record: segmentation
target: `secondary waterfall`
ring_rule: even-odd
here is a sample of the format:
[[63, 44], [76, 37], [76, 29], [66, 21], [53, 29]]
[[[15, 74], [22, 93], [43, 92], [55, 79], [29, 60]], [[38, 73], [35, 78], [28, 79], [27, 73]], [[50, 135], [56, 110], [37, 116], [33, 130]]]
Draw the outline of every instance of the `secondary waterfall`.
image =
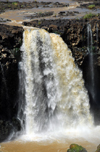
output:
[[90, 65], [90, 71], [91, 75], [90, 73], [91, 77], [90, 75], [91, 82], [90, 87], [91, 87], [90, 91], [91, 89], [91, 95], [94, 101], [95, 101], [95, 90], [94, 77], [94, 59], [93, 54], [94, 56], [93, 51], [93, 44], [92, 33], [91, 26], [89, 23], [87, 26], [87, 47], [89, 55], [90, 60], [89, 65], [90, 63], [89, 67]]
[[84, 82], [82, 78], [82, 73], [75, 64], [71, 52], [63, 41], [62, 38], [55, 34], [50, 34], [42, 29], [25, 29], [23, 36], [23, 43], [21, 48], [22, 54], [22, 60], [19, 64], [19, 76], [20, 86], [19, 93], [20, 97], [19, 98], [20, 102], [18, 116], [22, 123], [24, 134], [29, 135], [40, 132], [54, 132], [60, 130], [77, 127], [78, 126], [87, 126], [93, 123], [92, 120], [89, 109], [89, 102], [88, 95], [87, 91], [84, 86]]

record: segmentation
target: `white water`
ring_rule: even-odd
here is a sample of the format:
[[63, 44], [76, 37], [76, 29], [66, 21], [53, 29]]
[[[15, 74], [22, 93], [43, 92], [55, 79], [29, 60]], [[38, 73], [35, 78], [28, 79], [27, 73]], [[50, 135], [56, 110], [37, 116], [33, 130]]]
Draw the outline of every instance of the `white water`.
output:
[[98, 38], [98, 22], [96, 25], [96, 36], [97, 48], [98, 50], [98, 41], [99, 43]]
[[[58, 35], [54, 34], [48, 34], [45, 30], [33, 29], [25, 29], [23, 36], [23, 44], [21, 48], [22, 52], [22, 60], [19, 64], [19, 73], [20, 87], [19, 91], [20, 95], [19, 101], [20, 99], [19, 111], [18, 116], [21, 121], [22, 126], [23, 130], [22, 129], [22, 134], [24, 134], [24, 140], [38, 140], [47, 139], [48, 137], [52, 139], [59, 136], [64, 138], [72, 135], [72, 137], [83, 137], [87, 138], [87, 134], [91, 139], [91, 131], [90, 131], [93, 126], [93, 122], [92, 118], [90, 114], [89, 105], [89, 100], [87, 91], [84, 86], [84, 82], [82, 78], [82, 73], [75, 64], [71, 52], [63, 41]], [[92, 132], [97, 133], [93, 129]]]
[[91, 26], [89, 23], [87, 26], [87, 45], [88, 43], [87, 47], [90, 59], [90, 74], [91, 84], [90, 88], [91, 86], [91, 95], [94, 101], [95, 101], [95, 90], [94, 77], [94, 61], [93, 54], [94, 56], [93, 51], [93, 44], [92, 33]]

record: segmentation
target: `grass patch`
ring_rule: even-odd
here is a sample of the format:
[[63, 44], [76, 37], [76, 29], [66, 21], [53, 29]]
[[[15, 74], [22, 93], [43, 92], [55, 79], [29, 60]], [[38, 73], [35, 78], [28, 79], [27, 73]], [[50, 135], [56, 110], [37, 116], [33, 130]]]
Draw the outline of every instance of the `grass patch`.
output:
[[95, 8], [95, 5], [89, 5], [88, 8], [91, 9]]
[[16, 2], [11, 3], [15, 6], [17, 6], [19, 4]]
[[82, 18], [87, 19], [89, 19], [93, 17], [98, 16], [98, 14], [94, 14], [90, 13], [88, 14], [87, 14]]
[[38, 25], [41, 25], [41, 21], [38, 21]]
[[11, 7], [11, 5], [8, 5], [8, 7]]

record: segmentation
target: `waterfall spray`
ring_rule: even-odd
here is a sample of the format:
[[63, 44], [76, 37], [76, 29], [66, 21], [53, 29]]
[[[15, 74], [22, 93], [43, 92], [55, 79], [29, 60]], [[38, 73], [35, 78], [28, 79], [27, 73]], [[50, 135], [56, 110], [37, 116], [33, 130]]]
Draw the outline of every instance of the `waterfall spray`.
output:
[[22, 102], [19, 102], [19, 109], [18, 116], [21, 121], [24, 132], [29, 138], [35, 134], [33, 133], [49, 132], [53, 133], [56, 132], [63, 131], [69, 128], [73, 128], [81, 126], [87, 126], [93, 123], [92, 118], [90, 114], [89, 108], [89, 100], [87, 92], [84, 86], [84, 82], [82, 78], [82, 73], [75, 64], [71, 52], [63, 41], [58, 35], [54, 34], [50, 34], [44, 30], [34, 29], [36, 30], [30, 29], [26, 29], [23, 34], [23, 43], [21, 48], [22, 54], [22, 60], [19, 64], [19, 79], [20, 83], [19, 96], [19, 100]]

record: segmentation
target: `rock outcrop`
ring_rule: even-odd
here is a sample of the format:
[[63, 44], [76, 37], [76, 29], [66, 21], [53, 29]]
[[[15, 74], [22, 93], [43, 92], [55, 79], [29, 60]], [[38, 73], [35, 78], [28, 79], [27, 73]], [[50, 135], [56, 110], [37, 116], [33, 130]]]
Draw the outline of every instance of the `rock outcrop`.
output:
[[[18, 62], [20, 59], [20, 47], [22, 42], [22, 38], [23, 30], [22, 28], [9, 26], [5, 25], [0, 25], [0, 141], [5, 140], [8, 135], [9, 135], [11, 131], [14, 127], [12, 126], [14, 126], [12, 122], [13, 122], [14, 117], [16, 118], [18, 106], [17, 100], [18, 90]], [[16, 121], [17, 123], [17, 120]]]
[[94, 152], [100, 152], [100, 143], [97, 147], [97, 150]]
[[95, 54], [98, 54], [98, 57], [95, 63], [96, 64], [99, 66], [100, 63], [99, 62], [100, 43], [100, 21], [99, 17], [95, 17], [92, 19], [77, 19], [79, 20], [75, 19], [70, 20], [68, 19], [64, 19], [48, 20], [42, 19], [44, 20], [36, 20], [29, 22], [24, 22], [23, 24], [26, 26], [31, 26], [45, 29], [49, 32], [52, 32], [60, 35], [71, 50], [75, 59], [76, 63], [80, 66], [81, 66], [83, 62], [85, 57], [88, 55], [87, 44], [87, 25], [90, 24], [91, 24], [91, 27], [93, 34], [92, 33], [93, 39], [93, 50]]
[[87, 150], [81, 146], [77, 144], [71, 144], [69, 150], [68, 148], [67, 152], [87, 152]]

